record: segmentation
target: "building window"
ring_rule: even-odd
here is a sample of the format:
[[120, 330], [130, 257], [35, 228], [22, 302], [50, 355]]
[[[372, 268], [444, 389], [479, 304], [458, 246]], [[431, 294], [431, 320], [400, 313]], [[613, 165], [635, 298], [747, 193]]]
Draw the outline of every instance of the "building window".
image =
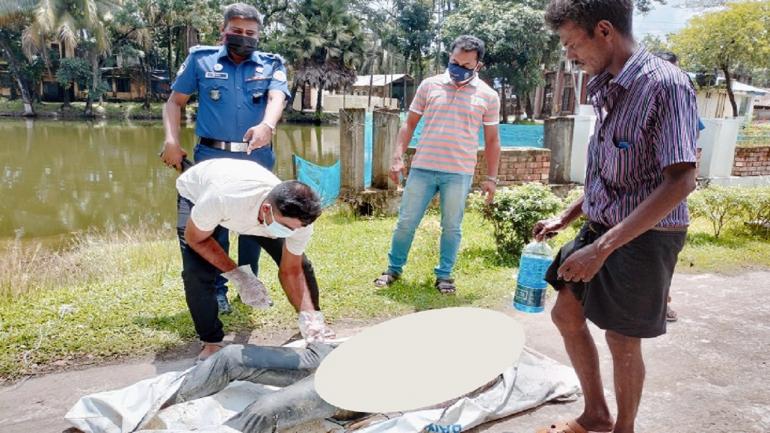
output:
[[115, 86], [116, 92], [127, 93], [131, 92], [131, 83], [129, 78], [115, 78]]

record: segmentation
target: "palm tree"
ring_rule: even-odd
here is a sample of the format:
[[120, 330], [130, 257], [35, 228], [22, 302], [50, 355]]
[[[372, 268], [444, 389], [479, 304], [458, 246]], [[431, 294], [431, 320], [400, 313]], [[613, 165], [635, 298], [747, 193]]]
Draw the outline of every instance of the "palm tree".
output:
[[32, 4], [32, 23], [23, 31], [23, 45], [28, 56], [39, 52], [47, 61], [48, 57], [47, 50], [48, 44], [52, 39], [57, 40], [64, 46], [66, 57], [74, 57], [76, 46], [81, 45], [87, 48], [88, 59], [92, 69], [93, 78], [91, 87], [89, 91], [85, 111], [86, 115], [92, 115], [92, 104], [95, 94], [99, 93], [101, 85], [101, 75], [99, 65], [100, 56], [108, 55], [110, 48], [110, 42], [105, 22], [111, 19], [113, 10], [118, 6], [118, 0], [46, 0], [32, 1], [26, 0], [27, 5]]
[[343, 89], [353, 84], [356, 77], [356, 67], [363, 62], [363, 37], [357, 20], [348, 12], [347, 3], [343, 0], [300, 0], [288, 17], [291, 22], [284, 37], [284, 44], [288, 49], [289, 58], [293, 63], [295, 71], [295, 85], [310, 85], [317, 89], [316, 113], [320, 116], [322, 109], [322, 94], [324, 89]]
[[22, 97], [25, 117], [32, 117], [36, 115], [33, 104], [32, 97], [32, 93], [28, 82], [22, 76], [22, 63], [24, 60], [23, 56], [20, 52], [18, 43], [19, 37], [23, 29], [30, 20], [30, 16], [29, 11], [33, 1], [16, 1], [0, 0], [0, 54], [6, 59], [11, 75], [16, 82]]

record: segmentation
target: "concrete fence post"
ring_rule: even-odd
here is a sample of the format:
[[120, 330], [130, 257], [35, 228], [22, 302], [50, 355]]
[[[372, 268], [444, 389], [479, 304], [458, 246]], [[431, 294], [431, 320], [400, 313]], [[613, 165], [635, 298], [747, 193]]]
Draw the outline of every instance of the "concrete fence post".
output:
[[400, 119], [399, 112], [394, 110], [375, 110], [373, 113], [373, 128], [372, 171], [372, 187], [377, 189], [390, 190], [396, 190], [398, 186], [389, 179], [389, 172], [391, 164], [391, 160], [396, 144], [400, 123]]
[[365, 189], [364, 169], [365, 161], [364, 156], [365, 138], [365, 121], [366, 109], [340, 109], [340, 152], [341, 174], [341, 188], [348, 191], [361, 191]]

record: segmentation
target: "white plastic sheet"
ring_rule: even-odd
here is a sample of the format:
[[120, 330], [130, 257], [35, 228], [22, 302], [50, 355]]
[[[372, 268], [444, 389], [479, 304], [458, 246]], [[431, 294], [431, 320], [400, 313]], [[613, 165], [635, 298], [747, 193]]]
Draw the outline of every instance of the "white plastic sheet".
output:
[[[180, 433], [185, 432], [234, 433], [232, 429], [221, 426], [224, 422], [254, 401], [256, 396], [266, 392], [272, 392], [275, 388], [244, 382], [235, 382], [216, 395], [173, 406], [157, 412], [157, 408], [179, 388], [184, 372], [171, 372], [149, 379], [119, 390], [104, 392], [82, 397], [65, 416], [73, 425], [87, 433], [126, 433], [140, 431], [144, 433]], [[525, 348], [517, 365], [508, 369], [494, 385], [478, 396], [462, 398], [447, 408], [407, 412], [356, 430], [356, 433], [412, 433], [419, 432], [458, 433], [487, 422], [533, 408], [552, 400], [570, 400], [576, 398], [579, 388], [577, 377], [572, 369], [534, 351]], [[309, 433], [340, 433], [352, 431], [338, 424], [323, 420], [285, 431]]]

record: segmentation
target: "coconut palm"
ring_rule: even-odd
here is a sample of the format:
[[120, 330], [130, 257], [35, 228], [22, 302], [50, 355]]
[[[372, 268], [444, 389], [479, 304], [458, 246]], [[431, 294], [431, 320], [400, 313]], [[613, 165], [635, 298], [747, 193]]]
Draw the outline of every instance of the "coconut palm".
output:
[[93, 79], [88, 95], [85, 112], [89, 116], [92, 112], [92, 102], [101, 87], [101, 75], [99, 67], [99, 58], [109, 53], [110, 41], [105, 23], [112, 19], [112, 13], [119, 5], [119, 0], [41, 0], [37, 1], [21, 0], [32, 14], [32, 23], [23, 31], [22, 40], [24, 49], [28, 57], [38, 52], [47, 62], [48, 56], [48, 43], [52, 40], [58, 40], [64, 48], [66, 57], [73, 57], [77, 46], [82, 46], [86, 48], [88, 60], [92, 67]]
[[289, 15], [291, 26], [287, 26], [287, 31], [283, 38], [284, 45], [288, 50], [288, 57], [292, 61], [295, 71], [295, 85], [309, 85], [318, 89], [316, 113], [322, 112], [322, 93], [324, 89], [344, 89], [353, 84], [356, 78], [356, 68], [363, 62], [363, 37], [357, 19], [350, 14], [345, 0], [300, 0]]
[[32, 117], [36, 115], [34, 109], [32, 98], [32, 92], [28, 81], [23, 78], [22, 70], [26, 59], [21, 52], [19, 41], [22, 30], [29, 22], [31, 18], [29, 11], [31, 11], [32, 1], [16, 1], [0, 0], [0, 55], [6, 60], [10, 72], [18, 87], [22, 97], [25, 117]]

